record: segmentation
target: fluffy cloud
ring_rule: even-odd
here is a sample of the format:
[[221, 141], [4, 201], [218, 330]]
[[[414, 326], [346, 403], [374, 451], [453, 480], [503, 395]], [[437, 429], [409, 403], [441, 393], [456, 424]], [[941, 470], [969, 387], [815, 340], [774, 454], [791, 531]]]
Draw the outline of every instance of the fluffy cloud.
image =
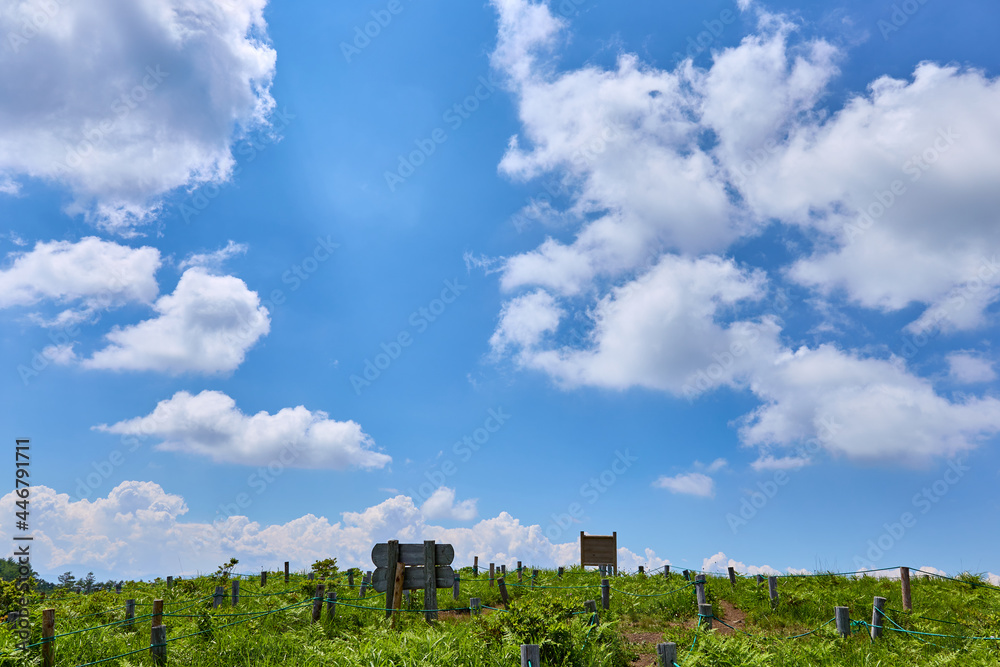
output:
[[213, 275], [200, 268], [190, 268], [183, 274], [173, 293], [157, 300], [154, 307], [159, 316], [134, 325], [112, 330], [107, 336], [110, 344], [81, 363], [86, 368], [117, 370], [151, 370], [174, 374], [187, 373], [223, 373], [232, 371], [242, 363], [246, 353], [270, 328], [269, 312], [260, 303], [257, 293], [249, 290], [243, 281], [235, 277]]
[[[275, 568], [288, 559], [298, 568], [319, 559], [335, 556], [341, 566], [371, 569], [371, 546], [392, 539], [415, 543], [429, 538], [454, 545], [457, 566], [470, 565], [476, 555], [481, 561], [512, 564], [518, 560], [548, 568], [579, 562], [578, 542], [555, 543], [546, 538], [540, 525], [525, 525], [505, 512], [467, 528], [446, 528], [430, 523], [411, 498], [399, 495], [359, 512], [343, 512], [340, 522], [309, 514], [279, 525], [262, 525], [243, 516], [220, 517], [214, 524], [182, 520], [189, 510], [185, 500], [152, 482], [124, 481], [104, 498], [76, 501], [45, 486], [33, 486], [32, 501], [39, 514], [34, 526], [33, 564], [41, 573], [83, 568], [106, 572], [120, 578], [161, 576], [166, 572], [178, 573], [178, 555], [182, 556], [180, 575], [210, 571], [219, 563], [234, 555], [248, 571], [261, 567]], [[634, 571], [640, 564], [653, 568], [669, 563], [647, 548], [641, 555], [624, 548], [619, 549], [619, 566]], [[0, 498], [0, 511], [14, 512], [15, 493], [11, 492]], [[11, 534], [0, 528], [0, 538], [10, 540]]]
[[[302, 406], [283, 409], [273, 415], [263, 411], [251, 416], [240, 411], [231, 397], [216, 391], [204, 391], [195, 396], [183, 391], [159, 403], [149, 415], [95, 428], [103, 432], [162, 438], [159, 450], [209, 457], [212, 461], [256, 466], [278, 463], [286, 467], [342, 469], [353, 467], [370, 469], [383, 467], [391, 462], [391, 457], [373, 450], [374, 442], [354, 421], [337, 422], [321, 411], [312, 412]], [[469, 509], [467, 501], [451, 509], [460, 513]], [[436, 507], [443, 508], [444, 504], [439, 497]]]
[[[760, 448], [756, 469], [790, 469], [808, 464], [819, 450], [856, 460], [926, 464], [929, 459], [970, 449], [1000, 431], [1000, 401], [988, 396], [945, 397], [896, 358], [875, 357], [831, 344], [809, 346], [790, 341], [781, 315], [761, 307], [780, 279], [796, 282], [827, 298], [843, 292], [854, 305], [886, 313], [919, 303], [924, 311], [908, 327], [913, 334], [983, 327], [1000, 292], [1000, 264], [980, 250], [998, 246], [1000, 123], [990, 111], [1000, 105], [1000, 83], [979, 71], [921, 63], [908, 81], [882, 77], [833, 112], [821, 107], [844, 54], [828, 42], [801, 38], [791, 19], [755, 8], [759, 28], [736, 46], [716, 51], [708, 69], [686, 61], [667, 72], [625, 53], [613, 69], [590, 66], [559, 72], [553, 54], [566, 26], [544, 4], [527, 0], [493, 0], [500, 26], [493, 61], [516, 96], [523, 132], [512, 138], [499, 171], [521, 181], [552, 173], [567, 193], [567, 210], [545, 212], [577, 226], [568, 242], [549, 238], [533, 249], [500, 259], [500, 290], [511, 293], [490, 343], [495, 357], [509, 355], [522, 367], [540, 370], [564, 387], [647, 388], [692, 398], [722, 386], [751, 392], [762, 404], [742, 420], [742, 443]], [[768, 276], [717, 254], [776, 221], [807, 236], [810, 250]], [[955, 376], [988, 378], [993, 370], [956, 357]], [[566, 344], [569, 323], [588, 322], [589, 329]], [[667, 483], [704, 489], [683, 475]], [[811, 443], [809, 452], [781, 449]]]
[[693, 472], [680, 474], [672, 477], [662, 475], [652, 484], [657, 487], [666, 489], [676, 494], [683, 494], [709, 498], [714, 497], [715, 490], [714, 479], [702, 473]]
[[421, 507], [421, 511], [424, 517], [431, 520], [450, 519], [461, 521], [468, 521], [474, 519], [478, 514], [475, 498], [455, 503], [456, 497], [455, 490], [447, 487], [440, 487], [427, 499]]
[[196, 253], [192, 254], [178, 265], [178, 268], [182, 270], [193, 267], [201, 267], [210, 270], [220, 270], [223, 264], [231, 258], [235, 256], [247, 253], [248, 246], [244, 244], [239, 244], [230, 240], [225, 247], [215, 251], [206, 253]]
[[990, 382], [998, 377], [991, 361], [965, 352], [957, 352], [948, 355], [947, 360], [949, 367], [949, 374], [955, 381], [967, 384]]
[[13, 254], [8, 259], [9, 265], [0, 271], [0, 308], [16, 306], [32, 306], [44, 301], [52, 301], [62, 304], [77, 304], [74, 308], [63, 311], [49, 322], [37, 314], [34, 319], [40, 323], [66, 326], [90, 317], [97, 311], [133, 302], [150, 303], [159, 292], [155, 274], [161, 264], [160, 252], [152, 247], [133, 248], [93, 237], [86, 237], [77, 242], [60, 241], [38, 242], [32, 250]]
[[4, 46], [0, 51], [0, 180], [7, 192], [18, 190], [11, 178], [27, 177], [58, 181], [70, 189], [75, 199], [70, 212], [83, 212], [104, 228], [126, 233], [155, 214], [160, 196], [172, 190], [227, 179], [234, 163], [229, 146], [241, 133], [264, 124], [274, 104], [269, 91], [277, 55], [268, 43], [263, 12], [267, 0], [149, 0], [125, 4], [116, 0], [93, 0], [83, 3], [4, 2], [0, 9], [0, 35], [4, 35]]

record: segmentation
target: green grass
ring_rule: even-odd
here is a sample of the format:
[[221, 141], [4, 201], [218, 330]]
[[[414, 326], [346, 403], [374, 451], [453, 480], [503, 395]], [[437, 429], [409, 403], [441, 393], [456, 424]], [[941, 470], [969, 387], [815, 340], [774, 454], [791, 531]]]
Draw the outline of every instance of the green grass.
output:
[[[832, 618], [834, 606], [849, 606], [852, 621], [870, 621], [873, 596], [887, 597], [887, 615], [906, 630], [969, 637], [1000, 636], [1000, 591], [969, 575], [962, 581], [913, 579], [914, 612], [903, 612], [898, 581], [869, 578], [856, 579], [835, 576], [789, 577], [779, 579], [779, 605], [772, 609], [765, 585], [741, 578], [734, 589], [726, 578], [710, 577], [705, 590], [717, 616], [725, 620], [723, 600], [744, 613], [743, 633], [724, 635], [717, 630], [698, 629], [694, 591], [680, 575], [624, 576], [612, 579], [611, 609], [600, 611], [600, 626], [593, 627], [583, 609], [586, 600], [601, 601], [600, 575], [571, 567], [561, 579], [552, 571], [542, 571], [533, 589], [528, 575], [519, 587], [515, 572], [507, 575], [511, 611], [484, 610], [478, 617], [465, 610], [470, 597], [479, 597], [487, 607], [502, 607], [498, 588], [489, 586], [486, 574], [474, 579], [468, 567], [462, 571], [461, 600], [454, 601], [450, 589], [438, 590], [439, 608], [460, 610], [445, 614], [431, 627], [422, 618], [422, 592], [412, 595], [408, 611], [393, 625], [380, 610], [385, 598], [371, 593], [363, 600], [344, 581], [328, 582], [339, 593], [336, 619], [311, 623], [311, 583], [298, 575], [287, 585], [273, 574], [264, 590], [255, 579], [241, 580], [241, 605], [233, 610], [227, 601], [214, 611], [209, 597], [216, 583], [209, 577], [179, 581], [169, 591], [163, 583], [128, 583], [120, 595], [104, 592], [86, 595], [60, 593], [58, 601], [35, 599], [31, 606], [32, 641], [39, 641], [42, 608], [56, 608], [56, 634], [75, 633], [56, 638], [57, 666], [79, 665], [135, 651], [140, 652], [100, 664], [121, 667], [152, 664], [147, 653], [152, 599], [165, 600], [168, 635], [168, 664], [200, 667], [330, 665], [375, 667], [453, 665], [517, 667], [522, 643], [541, 644], [543, 667], [626, 667], [639, 651], [650, 652], [652, 645], [630, 646], [624, 633], [654, 632], [679, 646], [681, 667], [754, 665], [865, 666], [961, 665], [974, 667], [1000, 664], [1000, 642], [912, 635], [886, 629], [884, 639], [872, 642], [862, 625], [851, 638], [839, 639], [832, 623], [805, 637], [790, 638], [821, 626]], [[38, 649], [14, 653], [16, 641], [5, 625], [0, 631], [0, 666], [41, 665]], [[124, 600], [135, 598], [137, 619], [132, 629], [116, 623], [124, 618]]]

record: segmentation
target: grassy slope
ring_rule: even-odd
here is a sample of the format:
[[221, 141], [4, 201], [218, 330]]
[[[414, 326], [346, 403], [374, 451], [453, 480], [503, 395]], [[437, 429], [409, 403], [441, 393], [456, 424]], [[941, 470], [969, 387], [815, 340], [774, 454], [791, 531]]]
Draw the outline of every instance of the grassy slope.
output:
[[[338, 584], [338, 612], [335, 620], [310, 624], [311, 605], [293, 607], [308, 598], [309, 582], [297, 576], [289, 586], [274, 577], [263, 591], [255, 580], [243, 580], [241, 607], [212, 610], [209, 600], [191, 601], [210, 594], [215, 584], [210, 578], [181, 582], [168, 592], [163, 584], [129, 583], [121, 595], [101, 593], [33, 605], [32, 626], [38, 636], [43, 606], [57, 608], [57, 634], [121, 620], [126, 597], [138, 600], [137, 615], [148, 614], [153, 597], [165, 599], [167, 611], [183, 615], [165, 618], [170, 639], [212, 628], [211, 632], [170, 642], [168, 664], [191, 666], [363, 665], [367, 667], [442, 665], [519, 665], [519, 643], [542, 643], [544, 665], [622, 667], [637, 654], [622, 639], [623, 632], [652, 631], [679, 645], [682, 667], [728, 665], [892, 666], [935, 665], [991, 666], [1000, 664], [1000, 641], [968, 641], [924, 637], [924, 641], [893, 631], [873, 644], [862, 627], [848, 640], [839, 639], [831, 623], [808, 637], [786, 639], [815, 628], [832, 618], [834, 606], [849, 606], [852, 619], [870, 621], [873, 596], [888, 597], [889, 616], [908, 629], [934, 633], [979, 636], [1000, 636], [1000, 590], [951, 581], [914, 579], [913, 588], [914, 613], [902, 613], [898, 581], [830, 577], [780, 578], [780, 605], [772, 611], [765, 586], [740, 578], [734, 591], [726, 578], [709, 578], [707, 589], [716, 614], [723, 617], [723, 599], [747, 615], [740, 627], [754, 636], [696, 631], [694, 592], [680, 576], [621, 577], [613, 581], [611, 610], [601, 612], [601, 625], [593, 630], [582, 612], [584, 600], [600, 600], [599, 575], [571, 570], [561, 579], [548, 570], [541, 573], [539, 585], [566, 587], [542, 589], [516, 586], [516, 575], [509, 576], [513, 613], [486, 610], [477, 618], [465, 612], [443, 615], [438, 625], [429, 629], [418, 612], [405, 614], [394, 630], [381, 613], [346, 606], [380, 607], [383, 598], [350, 601], [358, 595], [343, 583]], [[149, 618], [138, 619], [134, 630], [116, 626], [57, 638], [57, 665], [76, 665], [149, 647]], [[461, 600], [453, 602], [450, 590], [439, 590], [440, 608], [466, 607], [470, 596], [479, 596], [485, 606], [500, 607], [499, 591], [482, 576], [474, 580], [467, 568], [463, 573]], [[39, 665], [41, 660], [35, 650], [0, 659], [0, 665]], [[145, 651], [102, 665], [150, 665]], [[229, 615], [290, 608], [283, 611], [227, 627], [221, 626], [248, 618]], [[7, 628], [0, 629], [0, 653], [8, 654], [15, 644]], [[422, 607], [422, 595], [413, 595], [411, 609]]]

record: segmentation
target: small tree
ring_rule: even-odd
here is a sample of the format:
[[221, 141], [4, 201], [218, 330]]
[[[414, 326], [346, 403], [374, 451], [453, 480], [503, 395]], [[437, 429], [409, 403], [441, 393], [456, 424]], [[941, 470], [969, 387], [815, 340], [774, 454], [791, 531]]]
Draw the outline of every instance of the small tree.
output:
[[84, 579], [80, 580], [80, 585], [85, 592], [90, 592], [96, 580], [96, 578], [93, 572], [88, 572]]
[[311, 569], [315, 573], [315, 577], [319, 579], [332, 579], [336, 577], [338, 572], [338, 568], [336, 564], [336, 558], [326, 558], [328, 559], [318, 560], [314, 562]]
[[76, 579], [72, 572], [68, 571], [58, 576], [59, 586], [65, 589], [69, 590], [73, 588], [76, 584]]
[[218, 581], [223, 586], [227, 584], [233, 570], [238, 563], [238, 559], [234, 557], [231, 557], [228, 563], [225, 563], [219, 566], [213, 576], [214, 579]]

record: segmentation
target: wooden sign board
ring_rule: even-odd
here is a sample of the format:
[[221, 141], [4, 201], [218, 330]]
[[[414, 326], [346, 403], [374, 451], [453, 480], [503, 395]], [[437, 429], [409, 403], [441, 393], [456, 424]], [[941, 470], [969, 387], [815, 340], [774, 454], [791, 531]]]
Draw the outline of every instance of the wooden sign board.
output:
[[454, 547], [448, 544], [437, 545], [432, 539], [420, 544], [400, 544], [395, 539], [385, 543], [376, 544], [372, 551], [372, 561], [377, 566], [372, 576], [372, 584], [376, 591], [386, 593], [386, 615], [391, 615], [392, 611], [401, 607], [402, 591], [424, 589], [424, 604], [426, 619], [430, 621], [437, 618], [437, 588], [449, 588], [454, 585], [455, 575], [450, 563], [454, 561]]
[[581, 566], [601, 566], [608, 565], [612, 567], [614, 576], [617, 576], [617, 541], [616, 532], [609, 536], [586, 536], [582, 530], [580, 536]]

